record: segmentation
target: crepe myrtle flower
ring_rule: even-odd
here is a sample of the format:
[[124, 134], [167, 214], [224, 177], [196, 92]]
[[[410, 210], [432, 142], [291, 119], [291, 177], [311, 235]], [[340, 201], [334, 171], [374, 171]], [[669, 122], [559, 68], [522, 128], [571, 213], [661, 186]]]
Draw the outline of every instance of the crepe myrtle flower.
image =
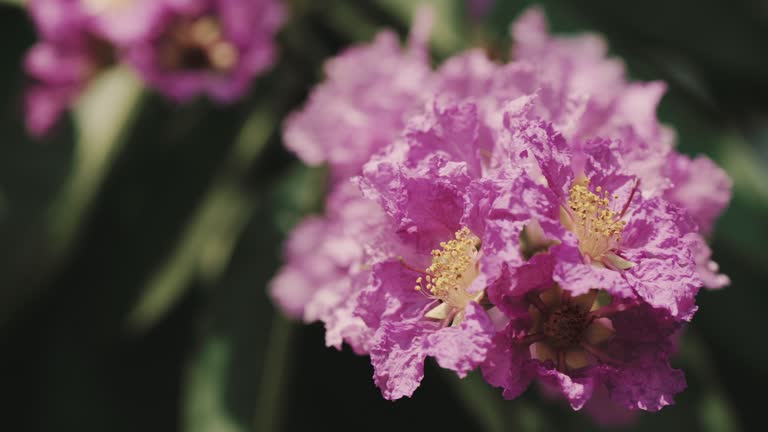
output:
[[[609, 139], [616, 148], [626, 171], [638, 177], [640, 181], [640, 191], [644, 197], [662, 196], [668, 201], [685, 209], [698, 225], [698, 231], [705, 236], [710, 233], [714, 222], [726, 206], [731, 197], [731, 182], [727, 175], [708, 158], [700, 155], [692, 159], [674, 149], [675, 132], [660, 123], [655, 112], [666, 89], [664, 82], [634, 82], [627, 79], [624, 64], [618, 59], [608, 57], [606, 41], [598, 35], [553, 36], [548, 32], [545, 14], [539, 8], [530, 8], [512, 26], [515, 62], [529, 63], [535, 70], [538, 97], [535, 110], [538, 116], [551, 122], [573, 150], [580, 150], [598, 137]], [[718, 273], [718, 265], [712, 260], [703, 236], [698, 242], [697, 266], [699, 275], [707, 288], [720, 288], [729, 284], [728, 277]]]
[[370, 355], [374, 370], [374, 380], [386, 399], [396, 399], [413, 394], [422, 379], [425, 357], [434, 357], [439, 365], [464, 376], [484, 360], [496, 329], [495, 320], [501, 315], [486, 298], [485, 287], [496, 278], [493, 267], [485, 264], [487, 258], [494, 255], [496, 246], [503, 243], [504, 224], [500, 223], [488, 230], [486, 222], [490, 205], [506, 183], [506, 179], [493, 177], [481, 150], [477, 114], [472, 103], [462, 107], [451, 106], [436, 110], [428, 104], [429, 115], [415, 117], [401, 140], [394, 143], [364, 166], [362, 176], [358, 179], [365, 196], [377, 202], [389, 219], [390, 243], [380, 242], [370, 247], [387, 249], [373, 266], [370, 284], [364, 287], [358, 301], [356, 312], [374, 332]]
[[35, 136], [42, 136], [53, 127], [60, 116], [72, 105], [89, 82], [103, 70], [115, 62], [115, 51], [113, 46], [94, 26], [93, 20], [85, 11], [80, 2], [73, 0], [31, 0], [28, 7], [41, 39], [30, 49], [24, 60], [24, 68], [32, 81], [25, 95], [25, 118], [27, 129]]
[[[674, 396], [685, 388], [685, 380], [682, 372], [671, 367], [668, 358], [674, 352], [673, 334], [681, 324], [665, 312], [654, 308], [638, 297], [626, 298], [611, 295], [597, 286], [578, 296], [561, 287], [553, 278], [556, 254], [541, 253], [533, 256], [525, 265], [508, 269], [504, 277], [511, 283], [489, 286], [489, 295], [509, 319], [507, 327], [494, 337], [494, 344], [481, 368], [485, 379], [492, 385], [502, 387], [505, 398], [512, 399], [521, 394], [534, 380], [538, 380], [547, 388], [565, 397], [574, 409], [579, 410], [597, 393], [599, 402], [605, 392], [611, 403], [622, 409], [656, 411], [674, 402]], [[624, 419], [613, 419], [598, 411], [607, 404], [589, 406], [592, 414], [608, 423]]]
[[[482, 224], [481, 220], [470, 221], [461, 217], [465, 210], [472, 213], [461, 194], [449, 184], [434, 185], [433, 196], [422, 196], [428, 201], [425, 216], [433, 210], [438, 211], [424, 224], [445, 223], [446, 232], [437, 232], [428, 228], [407, 236], [413, 247], [402, 247], [407, 253], [373, 265], [372, 283], [362, 291], [356, 313], [375, 331], [370, 354], [374, 370], [374, 380], [386, 399], [395, 399], [411, 395], [423, 377], [423, 364], [427, 356], [434, 356], [440, 366], [456, 371], [462, 377], [481, 363], [487, 354], [495, 328], [486, 309], [490, 307], [485, 300], [484, 288], [478, 282], [485, 279], [480, 262], [484, 252], [479, 235], [484, 234], [480, 229], [470, 230], [466, 224]], [[427, 194], [426, 179], [412, 179], [414, 188]], [[417, 216], [412, 222], [417, 231], [422, 222]]]
[[[506, 207], [513, 209], [508, 217], [518, 220], [528, 218], [532, 222], [519, 232], [533, 245], [558, 243], [553, 280], [575, 296], [584, 295], [596, 286], [619, 298], [631, 298], [638, 296], [652, 307], [667, 311], [674, 319], [689, 320], [696, 309], [694, 299], [701, 284], [694, 253], [697, 240], [696, 225], [683, 210], [659, 197], [645, 198], [639, 192], [639, 179], [623, 170], [618, 153], [609, 141], [591, 146], [589, 152], [573, 152], [562, 137], [548, 122], [527, 118], [529, 108], [525, 106], [515, 112], [508, 112], [506, 118], [507, 135], [503, 144], [511, 160], [525, 167], [529, 178], [518, 178], [520, 192], [507, 193]], [[517, 213], [521, 208], [524, 214]]]
[[146, 36], [127, 45], [125, 57], [149, 85], [171, 98], [184, 102], [200, 94], [206, 94], [219, 102], [231, 102], [242, 96], [248, 89], [254, 77], [272, 65], [275, 55], [274, 35], [283, 22], [283, 8], [278, 0], [166, 0], [161, 12], [162, 24], [155, 26]]

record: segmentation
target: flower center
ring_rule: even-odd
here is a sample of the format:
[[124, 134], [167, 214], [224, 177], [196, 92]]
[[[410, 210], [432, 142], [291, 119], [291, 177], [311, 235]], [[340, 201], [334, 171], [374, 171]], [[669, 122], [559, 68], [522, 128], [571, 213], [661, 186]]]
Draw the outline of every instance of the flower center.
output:
[[442, 301], [438, 307], [428, 312], [427, 316], [431, 318], [446, 319], [449, 315], [462, 311], [472, 300], [477, 301], [482, 297], [482, 293], [468, 293], [468, 288], [479, 274], [480, 240], [468, 228], [464, 227], [455, 233], [455, 239], [440, 243], [440, 249], [431, 250], [431, 265], [423, 272], [426, 276], [417, 278], [415, 289], [422, 292], [430, 298]]
[[530, 304], [529, 310], [532, 320], [532, 326], [528, 334], [518, 339], [518, 343], [530, 344], [529, 349], [532, 358], [542, 361], [553, 361], [559, 371], [576, 370], [594, 363], [599, 360], [606, 362], [614, 361], [601, 351], [599, 345], [611, 339], [614, 333], [612, 322], [609, 318], [603, 316], [604, 308], [610, 301], [600, 296], [597, 290], [572, 298], [568, 291], [562, 290], [559, 285], [539, 293], [531, 293], [526, 297]]
[[114, 46], [106, 40], [93, 34], [87, 34], [87, 46], [89, 62], [85, 73], [88, 79], [92, 78], [100, 72], [112, 65], [116, 63], [116, 55]]
[[[564, 226], [576, 234], [579, 239], [579, 250], [593, 262], [601, 262], [606, 254], [615, 252], [618, 248], [626, 222], [620, 219], [624, 214], [618, 214], [610, 208], [611, 199], [609, 192], [604, 190], [598, 185], [594, 192], [589, 189], [589, 180], [574, 183], [569, 190], [568, 210], [562, 216]], [[612, 199], [619, 198], [613, 194]]]
[[164, 66], [169, 70], [212, 70], [216, 72], [230, 72], [238, 62], [238, 52], [235, 46], [225, 38], [219, 20], [211, 16], [204, 16], [193, 19], [182, 19], [172, 26], [161, 44], [160, 50]]
[[581, 338], [583, 332], [589, 324], [587, 317], [587, 312], [580, 309], [574, 305], [569, 303], [558, 306], [548, 313], [546, 320], [543, 324], [543, 333], [547, 337], [554, 348], [561, 349], [579, 345]]

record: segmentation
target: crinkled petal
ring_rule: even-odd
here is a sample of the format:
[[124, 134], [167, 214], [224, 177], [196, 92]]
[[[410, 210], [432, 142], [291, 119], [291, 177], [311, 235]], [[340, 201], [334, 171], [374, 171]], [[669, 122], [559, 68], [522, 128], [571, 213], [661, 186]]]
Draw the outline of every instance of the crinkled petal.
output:
[[652, 306], [666, 310], [679, 319], [689, 320], [696, 310], [695, 297], [701, 285], [692, 251], [693, 239], [687, 234], [695, 232], [695, 225], [682, 210], [658, 198], [642, 201], [630, 217], [630, 223], [625, 227], [622, 248], [623, 257], [636, 265], [624, 272], [628, 281], [638, 295]]
[[597, 373], [606, 387], [613, 401], [624, 408], [656, 411], [674, 402], [674, 396], [685, 388], [685, 379], [682, 372], [671, 367], [668, 360], [674, 349], [673, 338], [681, 323], [662, 311], [642, 303], [628, 308], [611, 316], [611, 320], [615, 330], [615, 337], [606, 349], [608, 355], [618, 360], [619, 364], [604, 364], [599, 367]]
[[573, 173], [571, 163], [571, 152], [563, 136], [556, 131], [550, 123], [539, 120], [529, 120], [521, 117], [517, 114], [508, 113], [504, 123], [509, 134], [504, 144], [515, 159], [536, 161], [537, 171], [529, 171], [529, 175], [538, 183], [542, 183], [537, 176], [540, 172], [541, 180], [558, 195], [563, 202], [566, 195], [566, 191], [573, 179]]
[[303, 316], [305, 307], [314, 296], [316, 292], [314, 284], [306, 277], [305, 273], [296, 268], [286, 267], [281, 270], [270, 282], [269, 293], [274, 302], [278, 304], [282, 311], [292, 318], [300, 320]]
[[355, 314], [364, 320], [367, 325], [372, 328], [378, 328], [384, 319], [393, 321], [410, 319], [419, 315], [429, 301], [421, 294], [415, 290], [415, 281], [419, 274], [405, 267], [402, 262], [395, 260], [374, 264], [372, 271], [372, 279], [370, 284], [362, 289], [358, 301], [358, 307]]
[[523, 393], [530, 385], [536, 374], [535, 365], [530, 361], [530, 357], [526, 347], [516, 346], [510, 340], [507, 332], [500, 332], [494, 336], [492, 345], [488, 352], [487, 357], [481, 368], [484, 379], [493, 386], [502, 388], [504, 399], [514, 399]]
[[402, 50], [395, 34], [391, 32], [381, 32], [371, 44], [352, 48], [327, 63], [325, 69], [327, 80], [314, 90], [303, 110], [293, 114], [287, 120], [284, 131], [284, 139], [287, 147], [298, 155], [305, 162], [314, 165], [327, 162], [332, 166], [334, 178], [343, 178], [359, 173], [361, 167], [370, 156], [394, 140], [405, 126], [405, 114], [421, 104], [430, 72], [428, 63], [420, 47], [412, 47], [407, 51]]
[[704, 234], [711, 232], [714, 222], [727, 205], [731, 197], [732, 182], [726, 173], [707, 157], [699, 156], [693, 159], [681, 154], [673, 153], [669, 155], [664, 172], [671, 180], [674, 185], [665, 192], [664, 197], [671, 202], [685, 208], [697, 223], [700, 231]]
[[569, 233], [561, 246], [554, 247], [552, 252], [557, 258], [553, 276], [554, 280], [563, 288], [569, 290], [574, 296], [585, 294], [592, 289], [602, 289], [621, 298], [630, 298], [635, 297], [632, 287], [625, 279], [620, 271], [614, 270], [585, 263], [583, 256], [577, 245], [573, 235]]
[[584, 411], [599, 425], [603, 427], [609, 427], [626, 426], [635, 423], [638, 419], [639, 415], [639, 411], [635, 410], [631, 410], [618, 405], [610, 399], [610, 396], [604, 386], [597, 386], [595, 389], [591, 398], [583, 407]]
[[711, 259], [712, 252], [705, 240], [701, 235], [695, 234], [688, 234], [692, 236], [691, 243], [698, 273], [705, 287], [712, 289], [718, 289], [730, 285], [730, 278], [726, 275], [719, 272], [719, 265]]
[[460, 325], [448, 327], [427, 336], [425, 348], [431, 356], [435, 357], [439, 365], [444, 368], [456, 371], [459, 376], [463, 377], [483, 361], [491, 344], [491, 337], [495, 332], [495, 328], [484, 309], [476, 303], [472, 302], [464, 309], [465, 316]]
[[423, 376], [423, 366], [426, 356], [433, 356], [442, 367], [454, 370], [461, 378], [481, 363], [485, 358], [490, 345], [494, 327], [484, 310], [474, 302], [465, 308], [466, 316], [460, 325], [440, 328], [438, 322], [431, 322], [423, 317], [408, 321], [386, 321], [378, 331], [376, 341], [371, 351], [371, 360], [374, 366], [374, 379], [385, 398], [392, 400], [411, 396], [418, 386]]
[[686, 388], [686, 381], [682, 371], [672, 368], [665, 359], [649, 359], [638, 365], [628, 366], [608, 372], [603, 372], [603, 381], [609, 392], [612, 400], [619, 405], [628, 409], [640, 409], [648, 411], [657, 411], [666, 406], [674, 403], [674, 396]]
[[574, 410], [578, 410], [582, 408], [591, 397], [595, 387], [595, 378], [589, 375], [579, 376], [573, 376], [560, 372], [551, 366], [539, 363], [537, 368], [537, 372], [543, 384], [554, 388], [564, 397], [568, 400], [571, 406]]
[[385, 160], [373, 160], [364, 166], [361, 185], [364, 195], [378, 202], [384, 210], [398, 225], [398, 232], [404, 240], [423, 253], [427, 253], [438, 246], [439, 242], [453, 237], [459, 226], [464, 210], [464, 191], [471, 182], [465, 163], [447, 161], [439, 155], [433, 155], [416, 170], [406, 169], [398, 164], [392, 164]]
[[479, 178], [481, 171], [481, 159], [478, 138], [479, 119], [476, 105], [472, 103], [440, 105], [437, 101], [433, 101], [424, 114], [416, 117], [409, 122], [405, 138], [409, 150], [407, 164], [412, 165], [417, 165], [419, 161], [426, 159], [435, 154], [444, 154], [446, 159], [466, 163], [468, 175]]

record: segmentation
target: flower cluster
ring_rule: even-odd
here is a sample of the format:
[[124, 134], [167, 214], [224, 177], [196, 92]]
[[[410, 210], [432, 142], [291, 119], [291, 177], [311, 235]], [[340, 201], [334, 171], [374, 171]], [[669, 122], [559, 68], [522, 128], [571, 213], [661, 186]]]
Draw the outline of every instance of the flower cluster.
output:
[[689, 158], [674, 151], [674, 132], [658, 123], [655, 112], [665, 85], [628, 81], [622, 62], [608, 57], [604, 41], [597, 36], [551, 37], [541, 11], [533, 8], [513, 24], [513, 62], [493, 63], [480, 49], [453, 56], [435, 70], [429, 66], [424, 47], [430, 19], [427, 11], [418, 16], [409, 44], [402, 50], [391, 33], [381, 33], [371, 45], [352, 48], [327, 64], [327, 79], [314, 90], [306, 107], [287, 122], [284, 135], [287, 146], [309, 164], [328, 163], [333, 179], [326, 215], [309, 218], [295, 230], [288, 242], [286, 264], [269, 288], [274, 299], [292, 317], [325, 323], [328, 345], [349, 344], [357, 353], [370, 355], [376, 384], [388, 400], [411, 395], [421, 382], [426, 356], [461, 376], [478, 367], [489, 384], [501, 387], [506, 398], [516, 398], [535, 380], [567, 399], [575, 410], [585, 406], [599, 418], [609, 419], [595, 401], [607, 401], [624, 409], [656, 411], [669, 404], [685, 386], [684, 373], [669, 366], [674, 334], [695, 315], [695, 298], [700, 287], [722, 288], [729, 280], [719, 273], [704, 238], [731, 197], [729, 177], [706, 157]]
[[41, 39], [28, 53], [25, 64], [26, 70], [35, 82], [26, 96], [26, 117], [28, 129], [34, 134], [41, 135], [50, 129], [62, 113], [72, 104], [88, 83], [106, 67], [119, 62], [130, 64], [149, 85], [172, 99], [182, 101], [203, 93], [221, 102], [232, 102], [245, 92], [253, 78], [272, 64], [275, 50], [273, 37], [282, 21], [282, 8], [278, 0], [30, 0], [28, 7]]

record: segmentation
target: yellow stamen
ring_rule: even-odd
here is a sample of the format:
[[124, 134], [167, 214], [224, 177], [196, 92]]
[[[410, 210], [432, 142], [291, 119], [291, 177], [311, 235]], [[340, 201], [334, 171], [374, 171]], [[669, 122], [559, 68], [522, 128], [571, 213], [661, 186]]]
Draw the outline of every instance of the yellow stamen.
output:
[[622, 233], [626, 224], [615, 211], [610, 208], [610, 193], [598, 185], [593, 193], [589, 188], [589, 179], [576, 183], [570, 188], [568, 204], [570, 220], [564, 225], [579, 237], [579, 248], [584, 255], [588, 256], [594, 261], [600, 262], [607, 253], [615, 251], [622, 238]]
[[440, 310], [428, 313], [427, 316], [434, 318], [447, 316], [449, 308], [454, 313], [462, 310], [472, 301], [480, 298], [483, 293], [468, 293], [468, 289], [479, 273], [479, 252], [480, 240], [465, 227], [455, 233], [455, 239], [440, 243], [440, 248], [431, 251], [432, 260], [431, 264], [424, 272], [428, 275], [416, 279], [416, 290], [424, 292], [429, 296], [441, 301]]

